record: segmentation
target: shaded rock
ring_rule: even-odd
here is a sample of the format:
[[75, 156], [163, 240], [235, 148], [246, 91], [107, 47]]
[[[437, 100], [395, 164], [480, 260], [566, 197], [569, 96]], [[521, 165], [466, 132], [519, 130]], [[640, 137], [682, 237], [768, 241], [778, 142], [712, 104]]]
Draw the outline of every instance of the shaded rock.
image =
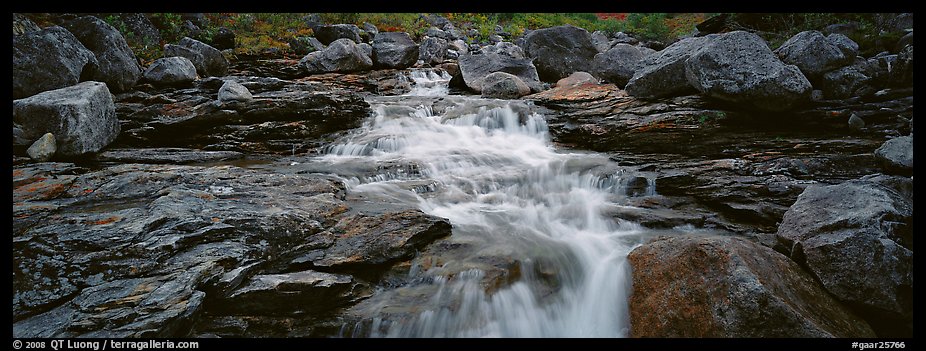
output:
[[329, 45], [333, 42], [339, 39], [348, 39], [356, 43], [362, 42], [360, 35], [360, 30], [356, 25], [350, 24], [335, 24], [333, 25], [322, 25], [314, 28], [314, 35], [323, 45]]
[[367, 43], [359, 43], [358, 45], [364, 54], [368, 57], [373, 57], [373, 50], [371, 45]]
[[875, 151], [875, 155], [885, 170], [890, 173], [905, 174], [909, 175], [913, 173], [913, 135], [893, 138], [885, 142]]
[[362, 25], [362, 30], [367, 33], [369, 37], [367, 41], [368, 42], [372, 40], [379, 31], [377, 27], [373, 24], [368, 22], [364, 22]]
[[858, 91], [868, 86], [871, 79], [866, 73], [867, 70], [863, 63], [847, 66], [828, 72], [822, 76], [822, 90], [825, 98], [830, 99], [844, 99], [856, 96]]
[[561, 79], [576, 71], [591, 72], [591, 62], [598, 51], [593, 43], [588, 32], [584, 29], [568, 25], [536, 30], [525, 36], [524, 52], [532, 59], [541, 80], [551, 82]]
[[614, 45], [611, 49], [595, 55], [592, 64], [592, 73], [599, 78], [622, 87], [626, 85], [629, 79], [633, 77], [634, 71], [638, 69], [644, 54], [637, 47], [622, 43]]
[[517, 99], [530, 93], [530, 88], [522, 81], [518, 77], [508, 73], [502, 72], [494, 72], [485, 77], [482, 83], [482, 89], [481, 93], [482, 97], [490, 98], [509, 99]]
[[218, 91], [217, 97], [219, 102], [242, 101], [248, 101], [253, 99], [251, 92], [244, 86], [232, 80], [227, 80]]
[[586, 72], [575, 72], [571, 74], [571, 75], [556, 82], [555, 87], [572, 87], [581, 85], [586, 84], [598, 84], [598, 80], [590, 74]]
[[600, 31], [596, 31], [591, 34], [590, 38], [597, 51], [600, 53], [603, 53], [607, 51], [611, 48], [611, 44], [609, 39], [605, 33]]
[[[848, 56], [844, 53], [844, 49], [818, 31], [804, 31], [793, 36], [774, 51], [784, 63], [796, 65], [812, 83], [821, 78], [824, 73], [851, 63], [855, 56]], [[833, 36], [834, 39], [841, 38], [837, 36]]]
[[229, 62], [219, 50], [200, 41], [187, 37], [183, 37], [176, 45], [170, 44], [165, 45], [164, 50], [164, 57], [178, 56], [187, 58], [192, 62], [201, 77], [218, 76], [223, 76], [227, 74]]
[[848, 122], [849, 126], [854, 129], [859, 130], [863, 129], [865, 127], [865, 123], [858, 115], [854, 114], [852, 114], [849, 119]]
[[908, 178], [879, 176], [869, 176], [835, 185], [807, 187], [785, 214], [778, 229], [777, 238], [791, 258], [807, 268], [833, 296], [851, 306], [864, 316], [879, 335], [910, 336], [912, 332], [910, 322], [912, 318], [913, 260], [912, 198], [897, 189], [896, 185], [909, 184], [906, 188], [912, 187], [912, 180]]
[[440, 29], [435, 27], [432, 27], [427, 29], [424, 35], [428, 37], [438, 38], [446, 40], [453, 40], [452, 36], [448, 33]]
[[482, 53], [494, 53], [518, 59], [526, 57], [524, 52], [522, 48], [510, 42], [500, 42], [490, 45], [482, 48]]
[[717, 35], [707, 35], [709, 36], [683, 39], [658, 52], [643, 57], [633, 75], [626, 85], [627, 93], [633, 96], [645, 98], [652, 98], [679, 95], [695, 91], [686, 78], [686, 60], [699, 52]]
[[213, 35], [212, 40], [212, 46], [218, 50], [233, 49], [235, 48], [235, 41], [236, 37], [233, 31], [225, 27], [220, 27], [217, 32]]
[[838, 23], [829, 25], [824, 28], [823, 32], [828, 35], [833, 34], [841, 34], [847, 36], [854, 34], [858, 31], [859, 27], [859, 22], [849, 22], [847, 23]]
[[168, 57], [155, 60], [145, 71], [143, 75], [146, 80], [158, 85], [181, 85], [190, 83], [198, 78], [196, 69], [192, 62], [186, 57]]
[[426, 64], [435, 65], [443, 62], [449, 46], [449, 43], [444, 39], [436, 37], [425, 37], [420, 43], [418, 60], [422, 61]]
[[37, 162], [44, 162], [49, 160], [54, 155], [57, 150], [55, 136], [51, 133], [46, 133], [32, 144], [28, 149], [27, 152], [30, 158]]
[[406, 68], [414, 65], [419, 55], [419, 48], [407, 33], [403, 32], [382, 32], [377, 34], [373, 41], [374, 62], [375, 66], [385, 68]]
[[686, 60], [685, 67], [688, 83], [706, 96], [768, 111], [782, 111], [791, 109], [809, 100], [812, 88], [810, 83], [795, 66], [782, 64], [759, 36], [745, 31], [736, 31], [718, 35]]
[[636, 337], [872, 337], [873, 333], [868, 325], [827, 294], [816, 282], [795, 263], [771, 249], [741, 238], [722, 236], [677, 236], [658, 238], [633, 250], [628, 257], [633, 269], [633, 289], [630, 299], [631, 336]]
[[504, 72], [517, 76], [535, 92], [541, 91], [542, 87], [535, 67], [530, 59], [522, 58], [514, 58], [510, 56], [496, 53], [485, 53], [477, 55], [469, 54], [465, 54], [460, 56], [458, 61], [462, 77], [467, 87], [481, 93], [484, 79], [490, 74], [496, 72]]
[[836, 33], [827, 35], [826, 39], [832, 43], [840, 49], [844, 55], [850, 58], [854, 58], [859, 55], [859, 45], [851, 39], [845, 35]]
[[37, 24], [27, 17], [21, 14], [17, 13], [13, 13], [12, 25], [13, 35], [14, 37], [23, 34], [33, 32], [40, 31], [41, 29]]
[[302, 58], [299, 62], [310, 74], [333, 72], [352, 72], [366, 70], [372, 68], [373, 62], [357, 44], [349, 39], [338, 39], [333, 42], [323, 50], [312, 52]]
[[278, 315], [288, 315], [308, 313], [315, 313], [352, 302], [356, 300], [369, 292], [364, 285], [354, 280], [351, 276], [313, 271], [291, 273], [259, 275], [253, 277], [240, 288], [234, 291], [220, 302], [222, 312], [237, 314]]
[[40, 93], [30, 97], [13, 101], [13, 121], [21, 126], [24, 138], [37, 139], [46, 133], [53, 133], [57, 141], [57, 154], [64, 156], [74, 156], [98, 151], [113, 141], [120, 132], [120, 126], [115, 113], [112, 97], [104, 83], [89, 81], [65, 88]]
[[621, 32], [616, 32], [613, 36], [615, 40], [616, 43], [622, 43], [631, 45], [635, 45], [639, 43], [639, 40], [625, 33]]
[[141, 13], [124, 13], [120, 15], [123, 22], [126, 26], [127, 31], [132, 33], [133, 35], [129, 36], [124, 32], [122, 36], [126, 37], [127, 42], [140, 45], [159, 45], [161, 38], [160, 33], [158, 30], [145, 14]]
[[305, 55], [311, 52], [316, 51], [320, 51], [325, 49], [325, 45], [313, 37], [294, 37], [289, 41], [289, 45], [295, 54], [301, 55]]
[[94, 53], [98, 64], [91, 74], [90, 79], [106, 83], [110, 91], [117, 92], [125, 91], [133, 87], [141, 76], [142, 72], [135, 56], [121, 33], [109, 24], [93, 16], [86, 16], [67, 22], [64, 26], [88, 49]]
[[18, 35], [13, 38], [12, 81], [14, 99], [26, 97], [45, 91], [76, 85], [80, 80], [89, 78], [97, 65], [96, 57], [93, 53], [81, 44], [75, 36], [62, 27], [54, 26], [39, 31]]
[[123, 163], [166, 164], [183, 164], [226, 161], [244, 158], [243, 153], [232, 151], [209, 151], [181, 148], [134, 148], [132, 149], [112, 149], [96, 154], [95, 159], [100, 162]]

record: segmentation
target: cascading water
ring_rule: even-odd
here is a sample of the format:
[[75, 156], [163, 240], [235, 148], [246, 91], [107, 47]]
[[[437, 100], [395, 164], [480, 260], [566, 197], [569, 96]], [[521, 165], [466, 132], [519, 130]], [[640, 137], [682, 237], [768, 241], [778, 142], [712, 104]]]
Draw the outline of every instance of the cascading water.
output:
[[[397, 172], [371, 177], [347, 179], [351, 192], [404, 192], [421, 211], [449, 219], [454, 227], [450, 241], [472, 248], [471, 257], [428, 268], [412, 267], [412, 272], [431, 277], [417, 282], [415, 288], [429, 292], [428, 300], [404, 315], [390, 314], [388, 302], [375, 306], [374, 317], [364, 323], [345, 326], [344, 336], [440, 337], [626, 337], [629, 328], [627, 304], [631, 272], [625, 257], [638, 241], [641, 228], [634, 223], [616, 221], [603, 213], [620, 190], [621, 181], [589, 170], [595, 165], [615, 165], [601, 154], [559, 151], [552, 145], [543, 116], [526, 112], [508, 102], [457, 96], [441, 114], [426, 106], [401, 106], [400, 99], [373, 103], [376, 114], [361, 131], [329, 147], [320, 161], [329, 163], [364, 162], [382, 164], [415, 164], [418, 172]], [[495, 289], [487, 289], [487, 270], [455, 263], [486, 258], [516, 260], [518, 271], [513, 280]], [[402, 183], [425, 178], [437, 184], [417, 192], [402, 189]], [[441, 95], [425, 87], [412, 93], [426, 96]]]

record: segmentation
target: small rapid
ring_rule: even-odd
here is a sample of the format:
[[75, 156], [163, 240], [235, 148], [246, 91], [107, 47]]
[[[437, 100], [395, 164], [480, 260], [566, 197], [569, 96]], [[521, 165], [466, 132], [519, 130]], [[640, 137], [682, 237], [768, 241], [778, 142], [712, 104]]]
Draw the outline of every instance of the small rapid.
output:
[[[439, 112], [431, 105], [398, 99], [371, 101], [376, 114], [357, 132], [329, 146], [319, 160], [333, 165], [352, 162], [410, 165], [377, 176], [345, 178], [351, 192], [405, 192], [404, 199], [428, 214], [449, 219], [454, 228], [450, 241], [470, 248], [466, 256], [428, 267], [412, 266], [412, 272], [429, 278], [417, 280], [412, 288], [429, 293], [420, 305], [398, 314], [389, 312], [389, 298], [374, 308], [374, 318], [343, 328], [341, 335], [383, 337], [623, 337], [629, 333], [628, 296], [630, 289], [630, 270], [626, 257], [639, 240], [642, 228], [635, 223], [616, 220], [604, 214], [624, 185], [617, 174], [596, 169], [620, 169], [604, 155], [557, 149], [551, 142], [544, 116], [529, 111], [519, 102], [464, 97], [446, 98]], [[409, 95], [443, 98], [449, 77], [435, 72], [412, 72], [420, 81]], [[479, 265], [461, 264], [483, 260], [511, 260], [510, 280], [491, 287], [495, 273]], [[428, 180], [428, 186], [408, 189], [404, 182]]]

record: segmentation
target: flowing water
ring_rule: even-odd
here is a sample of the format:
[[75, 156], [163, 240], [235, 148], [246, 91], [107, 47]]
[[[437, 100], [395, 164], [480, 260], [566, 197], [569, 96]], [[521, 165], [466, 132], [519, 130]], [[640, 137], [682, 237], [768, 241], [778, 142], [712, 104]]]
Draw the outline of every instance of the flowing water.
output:
[[[603, 155], [557, 149], [551, 142], [543, 115], [532, 113], [522, 102], [446, 96], [446, 76], [433, 73], [413, 74], [418, 84], [411, 94], [432, 97], [427, 99], [407, 97], [370, 99], [376, 114], [362, 129], [327, 148], [327, 154], [318, 160], [334, 166], [356, 163], [407, 165], [370, 176], [344, 176], [351, 193], [369, 193], [412, 205], [429, 214], [450, 219], [454, 233], [446, 240], [466, 249], [427, 267], [416, 262], [409, 274], [422, 278], [400, 288], [382, 290], [366, 304], [369, 319], [343, 328], [343, 336], [432, 337], [620, 337], [629, 334], [627, 298], [630, 286], [630, 269], [625, 257], [640, 240], [641, 227], [633, 223], [618, 221], [603, 213], [622, 195], [620, 167]], [[497, 262], [503, 262], [505, 279], [498, 278]], [[407, 304], [401, 311], [395, 306]]]

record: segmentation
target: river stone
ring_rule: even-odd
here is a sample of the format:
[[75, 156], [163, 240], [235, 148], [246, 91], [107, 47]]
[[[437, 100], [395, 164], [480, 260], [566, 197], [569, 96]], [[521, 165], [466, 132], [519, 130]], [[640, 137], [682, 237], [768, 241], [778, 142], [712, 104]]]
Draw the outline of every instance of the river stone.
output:
[[90, 78], [93, 80], [105, 82], [112, 92], [121, 92], [131, 89], [141, 77], [142, 72], [135, 56], [122, 34], [118, 30], [99, 18], [91, 16], [84, 16], [68, 22], [64, 26], [88, 49], [93, 52], [98, 63]]
[[144, 78], [156, 85], [179, 85], [191, 83], [198, 78], [196, 69], [192, 62], [186, 57], [167, 57], [155, 60], [144, 72]]
[[480, 54], [464, 54], [459, 57], [459, 65], [462, 77], [467, 87], [477, 92], [481, 92], [484, 80], [489, 74], [497, 72], [504, 72], [517, 76], [526, 84], [530, 87], [532, 92], [540, 92], [542, 88], [536, 69], [530, 59], [522, 58], [515, 58], [508, 55], [496, 53], [484, 53]]
[[888, 172], [908, 175], [913, 173], [913, 135], [893, 138], [883, 143], [875, 152], [875, 156], [881, 163], [883, 168]]
[[323, 45], [329, 45], [333, 42], [339, 39], [348, 39], [356, 43], [360, 43], [362, 41], [360, 35], [360, 30], [356, 25], [350, 24], [336, 24], [332, 25], [324, 25], [316, 27], [314, 31], [315, 38], [317, 38]]
[[374, 63], [377, 67], [388, 68], [396, 68], [400, 69], [409, 67], [414, 65], [419, 56], [419, 48], [407, 33], [403, 32], [381, 32], [376, 35], [373, 41]]
[[449, 44], [445, 39], [434, 37], [426, 37], [421, 42], [419, 49], [419, 54], [418, 59], [422, 61], [426, 64], [436, 65], [442, 63], [446, 55]]
[[28, 97], [41, 92], [75, 85], [81, 80], [88, 79], [98, 63], [92, 51], [88, 50], [72, 33], [59, 26], [53, 26], [42, 30], [19, 35], [13, 38], [12, 74], [13, 99]]
[[555, 85], [557, 87], [573, 87], [585, 84], [598, 84], [598, 80], [593, 76], [586, 72], [575, 72], [570, 75], [557, 81]]
[[784, 63], [796, 65], [807, 78], [814, 82], [821, 78], [824, 73], [851, 63], [856, 57], [846, 55], [847, 43], [838, 35], [832, 36], [833, 40], [826, 37], [819, 31], [804, 31], [793, 36], [774, 51]]
[[791, 109], [810, 100], [812, 86], [796, 66], [782, 64], [769, 48], [762, 38], [755, 34], [743, 31], [735, 31], [719, 35], [692, 54], [685, 62], [685, 69], [688, 83], [706, 96], [768, 111], [783, 111]]
[[530, 93], [530, 88], [518, 77], [508, 73], [502, 72], [495, 72], [488, 75], [483, 81], [481, 95], [486, 98], [513, 99], [517, 99]]
[[683, 39], [653, 54], [644, 56], [639, 63], [640, 67], [634, 71], [633, 75], [627, 83], [626, 88], [627, 93], [635, 97], [652, 98], [680, 95], [695, 91], [686, 77], [686, 62], [688, 58], [698, 53], [715, 38], [716, 34], [703, 37], [696, 37]]
[[622, 87], [626, 85], [629, 79], [633, 77], [634, 71], [640, 67], [640, 63], [644, 56], [643, 52], [637, 47], [621, 43], [615, 45], [608, 50], [598, 54], [593, 59], [591, 73], [597, 77]]
[[217, 97], [219, 102], [242, 101], [247, 101], [253, 99], [251, 92], [244, 86], [232, 80], [227, 80], [218, 91]]
[[584, 29], [570, 25], [535, 30], [525, 36], [524, 52], [533, 59], [540, 79], [547, 82], [553, 82], [566, 77], [570, 74], [577, 71], [591, 72], [591, 63], [598, 51], [592, 41], [590, 34]]
[[629, 301], [631, 337], [789, 337], [873, 337], [873, 333], [868, 325], [825, 292], [813, 278], [788, 258], [773, 250], [743, 238], [728, 236], [688, 236], [659, 237], [633, 250], [627, 257], [633, 268], [632, 294]]
[[51, 133], [46, 133], [31, 145], [27, 150], [28, 156], [37, 162], [44, 162], [49, 160], [54, 155], [57, 150], [55, 136]]
[[901, 326], [912, 319], [913, 289], [913, 221], [912, 178], [877, 175], [848, 181], [834, 185], [817, 185], [807, 187], [785, 214], [778, 229], [777, 238], [791, 258], [806, 267], [834, 297], [856, 308], [882, 336], [888, 328], [888, 334], [906, 334]]
[[197, 40], [187, 37], [183, 37], [176, 45], [170, 44], [165, 45], [164, 50], [164, 57], [178, 56], [185, 57], [192, 62], [201, 77], [218, 76], [223, 76], [227, 73], [229, 62], [219, 50], [209, 45]]
[[360, 71], [370, 69], [374, 63], [359, 45], [349, 39], [337, 39], [328, 46], [324, 50], [311, 52], [300, 60], [300, 65], [304, 66], [309, 74], [337, 72], [343, 73]]
[[22, 34], [39, 31], [42, 29], [36, 23], [24, 15], [17, 13], [13, 13], [12, 28], [14, 37]]
[[114, 140], [120, 132], [120, 124], [116, 117], [112, 96], [104, 83], [100, 82], [88, 81], [69, 87], [40, 93], [30, 97], [13, 101], [13, 121], [21, 126], [25, 137], [29, 139], [37, 139], [48, 132], [54, 134], [57, 142], [57, 154], [64, 156], [73, 156], [99, 151]]

